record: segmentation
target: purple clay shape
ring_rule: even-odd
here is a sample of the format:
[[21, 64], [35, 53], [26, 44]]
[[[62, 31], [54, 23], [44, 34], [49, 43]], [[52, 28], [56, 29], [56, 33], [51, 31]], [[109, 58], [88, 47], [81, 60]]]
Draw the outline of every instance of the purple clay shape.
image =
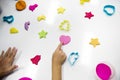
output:
[[103, 63], [99, 63], [101, 64], [98, 64], [96, 68], [96, 72], [99, 78], [103, 80], [109, 80], [112, 74], [111, 68], [107, 65]]
[[32, 13], [35, 9], [36, 8], [38, 7], [38, 4], [33, 4], [35, 5], [30, 5], [29, 8], [30, 11], [31, 9]]
[[24, 26], [26, 31], [28, 31], [30, 23], [29, 21], [27, 22], [25, 22]]

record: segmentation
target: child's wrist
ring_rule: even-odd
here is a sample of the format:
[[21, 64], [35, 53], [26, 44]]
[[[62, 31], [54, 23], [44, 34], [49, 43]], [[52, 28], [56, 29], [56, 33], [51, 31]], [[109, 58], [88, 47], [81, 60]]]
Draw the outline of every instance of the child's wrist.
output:
[[52, 62], [53, 67], [54, 66], [61, 67], [62, 65], [61, 64], [56, 62]]

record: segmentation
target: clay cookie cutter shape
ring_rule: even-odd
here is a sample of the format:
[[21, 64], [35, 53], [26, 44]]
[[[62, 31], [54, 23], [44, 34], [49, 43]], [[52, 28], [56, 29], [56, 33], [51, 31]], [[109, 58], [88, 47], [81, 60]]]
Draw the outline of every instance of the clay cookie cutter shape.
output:
[[78, 52], [74, 53], [76, 52], [72, 52], [69, 56], [68, 59], [69, 63], [73, 66], [79, 57], [79, 56]]

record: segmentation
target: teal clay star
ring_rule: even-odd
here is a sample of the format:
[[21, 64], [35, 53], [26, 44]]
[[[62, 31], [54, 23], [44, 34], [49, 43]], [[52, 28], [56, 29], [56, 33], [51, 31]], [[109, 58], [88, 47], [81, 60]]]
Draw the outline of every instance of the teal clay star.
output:
[[42, 31], [38, 33], [40, 37], [40, 40], [42, 38], [46, 38], [46, 36], [48, 33], [49, 32], [45, 32], [43, 29]]

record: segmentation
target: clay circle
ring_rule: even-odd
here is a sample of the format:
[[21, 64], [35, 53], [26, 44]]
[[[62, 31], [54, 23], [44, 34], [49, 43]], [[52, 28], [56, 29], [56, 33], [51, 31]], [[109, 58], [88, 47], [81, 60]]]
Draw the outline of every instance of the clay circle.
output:
[[26, 4], [25, 1], [21, 0], [19, 0], [16, 4], [16, 10], [21, 11], [25, 9], [26, 8]]

